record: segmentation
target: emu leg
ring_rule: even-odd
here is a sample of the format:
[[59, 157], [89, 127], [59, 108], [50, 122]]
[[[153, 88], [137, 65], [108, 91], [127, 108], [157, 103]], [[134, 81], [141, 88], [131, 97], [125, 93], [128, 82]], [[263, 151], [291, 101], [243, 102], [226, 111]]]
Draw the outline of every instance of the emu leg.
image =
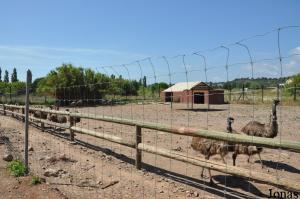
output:
[[233, 162], [233, 166], [236, 166], [236, 163], [237, 153], [233, 153], [232, 156]]
[[[202, 167], [201, 176], [201, 178], [204, 178], [204, 167]], [[206, 158], [204, 159], [209, 160], [209, 157], [211, 156], [208, 155], [204, 157]]]
[[201, 174], [201, 178], [204, 178], [204, 167], [202, 167]]
[[209, 181], [210, 185], [213, 185], [214, 183], [213, 179], [212, 181], [211, 171], [212, 170], [208, 169], [210, 182]]
[[262, 168], [264, 168], [263, 164], [260, 153], [258, 153], [259, 158], [261, 165]]
[[220, 154], [222, 160], [225, 165], [226, 163], [226, 162], [223, 155]]
[[[212, 186], [214, 183], [212, 179], [211, 171], [212, 170], [208, 169], [209, 176], [209, 180], [210, 180], [209, 182]], [[209, 160], [210, 156], [211, 155], [209, 155], [204, 158], [207, 160]], [[222, 159], [223, 159], [223, 158], [222, 157]]]

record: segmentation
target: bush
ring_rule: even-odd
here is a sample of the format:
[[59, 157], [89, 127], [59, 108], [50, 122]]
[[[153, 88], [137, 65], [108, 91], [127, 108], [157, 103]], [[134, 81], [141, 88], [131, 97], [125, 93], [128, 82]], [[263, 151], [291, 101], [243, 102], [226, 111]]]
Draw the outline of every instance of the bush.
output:
[[8, 168], [11, 174], [16, 177], [23, 176], [24, 176], [26, 172], [26, 168], [24, 164], [23, 163], [23, 162], [16, 160], [11, 162], [10, 162], [8, 166]]

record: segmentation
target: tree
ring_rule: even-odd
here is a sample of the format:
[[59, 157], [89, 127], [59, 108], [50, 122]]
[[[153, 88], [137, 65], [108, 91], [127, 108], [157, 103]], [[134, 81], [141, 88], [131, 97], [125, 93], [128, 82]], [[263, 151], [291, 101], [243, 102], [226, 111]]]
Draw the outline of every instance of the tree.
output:
[[9, 74], [7, 70], [5, 70], [4, 81], [6, 83], [10, 82], [9, 81]]
[[18, 82], [17, 73], [16, 67], [15, 69], [14, 67], [11, 77], [11, 82]]
[[33, 92], [35, 93], [37, 89], [39, 84], [44, 78], [43, 76], [42, 78], [38, 78], [34, 80], [31, 86]]
[[0, 66], [0, 82], [2, 82], [2, 70]]

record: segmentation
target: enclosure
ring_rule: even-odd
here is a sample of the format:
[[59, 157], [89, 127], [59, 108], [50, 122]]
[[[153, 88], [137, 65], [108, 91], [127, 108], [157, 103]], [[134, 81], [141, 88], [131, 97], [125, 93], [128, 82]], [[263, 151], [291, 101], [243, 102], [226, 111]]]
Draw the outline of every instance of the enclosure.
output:
[[[126, 64], [98, 67], [105, 72], [84, 71], [89, 75], [80, 78], [84, 84], [73, 84], [70, 71], [66, 73], [70, 78], [55, 79], [58, 83], [46, 87], [48, 92], [37, 93], [30, 90], [31, 85], [27, 80], [26, 89], [4, 89], [1, 97], [0, 116], [1, 150], [12, 155], [16, 159], [26, 163], [30, 173], [44, 178], [47, 186], [57, 189], [62, 197], [75, 198], [234, 198], [259, 198], [268, 197], [273, 194], [297, 194], [300, 190], [299, 154], [300, 148], [300, 112], [298, 87], [296, 83], [286, 83], [285, 79], [291, 79], [287, 61], [300, 54], [290, 50], [294, 45], [287, 47], [280, 47], [282, 32], [300, 27], [285, 27], [273, 30], [265, 34], [253, 36], [225, 46], [219, 46], [213, 49], [168, 57], [149, 57]], [[245, 44], [255, 39], [265, 39], [270, 36], [270, 40], [277, 45], [275, 56], [261, 57], [259, 49], [253, 50]], [[260, 68], [269, 65], [273, 83], [269, 85], [255, 85], [255, 78], [265, 74]], [[234, 50], [243, 54], [238, 57], [230, 57], [230, 52]], [[232, 77], [243, 76], [248, 77], [236, 83]], [[173, 86], [163, 91], [160, 87], [160, 83]], [[213, 66], [213, 60], [222, 60], [222, 65]], [[222, 71], [220, 77], [215, 77], [216, 71]], [[233, 157], [237, 154], [236, 165], [233, 165]], [[62, 65], [62, 69], [77, 69]]]

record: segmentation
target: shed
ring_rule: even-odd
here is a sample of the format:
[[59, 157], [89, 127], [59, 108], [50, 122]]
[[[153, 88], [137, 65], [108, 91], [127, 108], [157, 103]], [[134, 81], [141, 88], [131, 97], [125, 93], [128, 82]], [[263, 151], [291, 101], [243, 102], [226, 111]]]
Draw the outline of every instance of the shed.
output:
[[177, 83], [170, 87], [162, 91], [160, 96], [162, 101], [167, 102], [189, 103], [194, 104], [224, 104], [224, 90], [218, 89], [214, 89], [208, 85], [206, 83], [197, 81], [198, 82], [181, 82]]

